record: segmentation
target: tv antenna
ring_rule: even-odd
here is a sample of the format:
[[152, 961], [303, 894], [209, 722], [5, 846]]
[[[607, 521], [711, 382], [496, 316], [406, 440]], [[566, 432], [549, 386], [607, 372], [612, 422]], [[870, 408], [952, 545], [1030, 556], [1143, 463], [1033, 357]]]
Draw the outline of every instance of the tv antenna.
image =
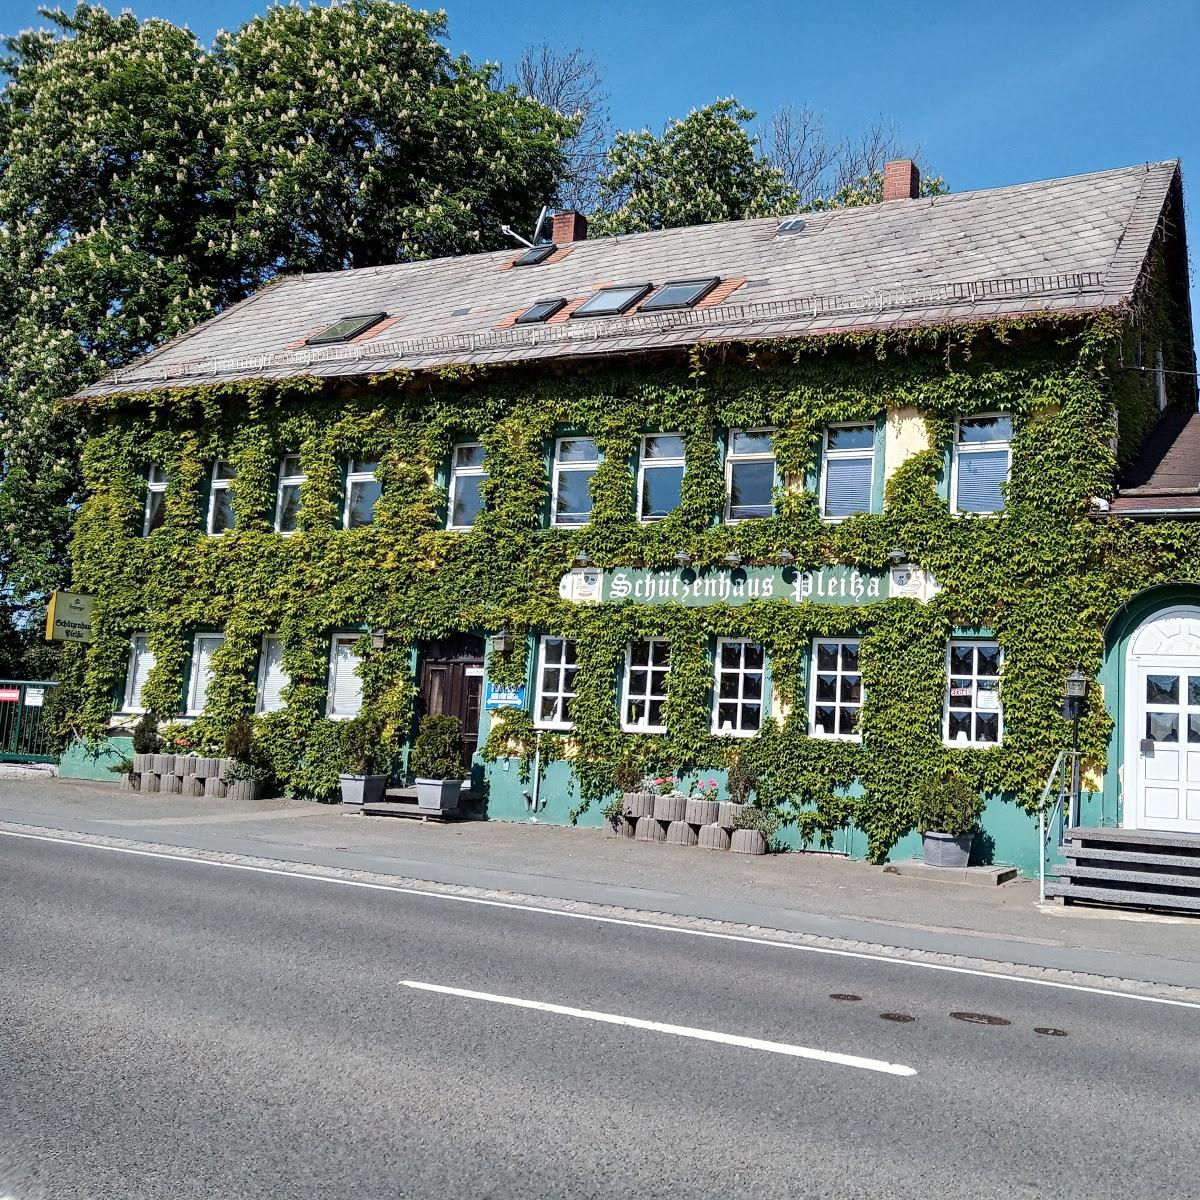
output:
[[542, 229], [546, 222], [552, 215], [552, 211], [549, 206], [543, 205], [536, 221], [532, 240], [528, 240], [507, 224], [501, 226], [502, 232], [524, 246], [531, 248], [549, 240], [542, 236]]

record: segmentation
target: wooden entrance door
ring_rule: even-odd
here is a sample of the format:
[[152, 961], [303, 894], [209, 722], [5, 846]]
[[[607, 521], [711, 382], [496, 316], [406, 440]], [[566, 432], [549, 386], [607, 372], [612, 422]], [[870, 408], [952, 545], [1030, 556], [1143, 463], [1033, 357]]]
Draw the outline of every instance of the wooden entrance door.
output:
[[463, 765], [469, 768], [478, 743], [483, 684], [484, 646], [483, 639], [472, 635], [457, 636], [423, 643], [420, 679], [421, 715], [446, 715], [456, 717], [461, 725], [464, 752]]

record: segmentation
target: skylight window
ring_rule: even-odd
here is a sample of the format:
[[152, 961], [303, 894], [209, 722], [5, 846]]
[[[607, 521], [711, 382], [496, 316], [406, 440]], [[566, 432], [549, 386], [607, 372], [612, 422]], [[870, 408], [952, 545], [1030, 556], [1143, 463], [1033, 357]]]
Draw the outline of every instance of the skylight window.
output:
[[386, 318], [386, 311], [368, 314], [345, 316], [324, 330], [307, 338], [304, 345], [312, 346], [345, 343], [373, 327]]
[[633, 285], [623, 285], [606, 287], [599, 290], [572, 313], [572, 317], [609, 316], [623, 314], [651, 290], [652, 285], [648, 283]]
[[782, 234], [799, 233], [806, 227], [806, 222], [804, 218], [799, 216], [792, 216], [783, 219], [777, 224], [776, 235]]
[[537, 323], [545, 321], [563, 308], [566, 302], [562, 297], [540, 300], [516, 318], [516, 324], [522, 324]]
[[552, 243], [532, 246], [516, 259], [511, 265], [515, 267], [536, 265], [541, 263], [551, 256], [558, 247]]
[[712, 290], [720, 281], [718, 277], [666, 282], [656, 294], [642, 304], [640, 310], [642, 312], [692, 307]]

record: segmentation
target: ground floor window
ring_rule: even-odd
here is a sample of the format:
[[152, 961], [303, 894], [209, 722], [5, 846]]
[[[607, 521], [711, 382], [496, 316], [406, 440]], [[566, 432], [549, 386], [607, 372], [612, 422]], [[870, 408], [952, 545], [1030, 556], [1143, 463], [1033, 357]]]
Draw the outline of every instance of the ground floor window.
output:
[[944, 742], [951, 746], [995, 746], [1003, 740], [1003, 716], [1000, 698], [1000, 678], [1002, 666], [1002, 652], [996, 641], [952, 639], [947, 652], [947, 692], [944, 716]]
[[256, 711], [261, 714], [279, 711], [285, 707], [282, 697], [283, 689], [287, 687], [290, 681], [289, 677], [283, 666], [283, 640], [277, 636], [266, 636], [263, 640], [260, 656]]
[[539, 671], [536, 704], [536, 724], [544, 728], [569, 729], [573, 727], [571, 705], [576, 695], [575, 682], [577, 671], [577, 647], [573, 640], [551, 635], [545, 635], [541, 638], [539, 650]]
[[666, 728], [664, 711], [668, 693], [668, 681], [670, 666], [670, 641], [662, 638], [650, 638], [632, 643], [627, 652], [624, 686], [624, 710], [622, 726], [628, 732], [664, 732]]
[[810, 731], [812, 736], [848, 740], [860, 740], [859, 719], [863, 698], [862, 678], [859, 667], [859, 639], [815, 639], [812, 658], [813, 668], [810, 695]]
[[713, 734], [751, 737], [761, 729], [764, 711], [765, 657], [762, 645], [746, 639], [721, 638], [717, 640], [716, 657], [715, 700], [713, 718]]
[[140, 713], [145, 711], [142, 701], [142, 690], [149, 674], [155, 664], [155, 657], [149, 646], [148, 635], [138, 634], [131, 639], [131, 650], [124, 695], [123, 708], [126, 712]]
[[327, 715], [337, 718], [350, 718], [356, 716], [361, 709], [363, 700], [362, 683], [359, 673], [361, 660], [355, 648], [359, 634], [336, 635], [332, 640], [327, 703]]
[[212, 676], [212, 657], [225, 640], [222, 634], [197, 634], [194, 640], [191, 667], [191, 673], [186, 710], [188, 715], [199, 715], [203, 713]]

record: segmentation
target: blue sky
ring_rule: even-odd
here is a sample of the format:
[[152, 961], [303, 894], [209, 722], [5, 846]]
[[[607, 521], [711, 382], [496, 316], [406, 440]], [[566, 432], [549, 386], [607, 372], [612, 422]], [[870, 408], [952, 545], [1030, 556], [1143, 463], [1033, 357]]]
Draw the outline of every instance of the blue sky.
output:
[[[1200, 131], [1194, 82], [1200, 47], [1200, 4], [1193, 0], [1032, 0], [916, 2], [912, 0], [845, 0], [841, 3], [770, 0], [623, 0], [556, 2], [549, 0], [447, 0], [450, 47], [480, 60], [514, 61], [524, 45], [545, 38], [568, 47], [579, 45], [596, 58], [608, 82], [612, 118], [619, 128], [659, 127], [665, 119], [730, 93], [765, 116], [784, 103], [807, 103], [824, 114], [831, 131], [853, 133], [879, 117], [894, 124], [954, 192], [1173, 157], [1200, 171]], [[186, 23], [207, 41], [218, 27], [232, 28], [265, 7], [262, 0], [132, 0], [133, 11]], [[35, 2], [0, 0], [0, 29], [8, 32], [37, 22]], [[1189, 204], [1193, 240], [1200, 237], [1195, 202]]]

